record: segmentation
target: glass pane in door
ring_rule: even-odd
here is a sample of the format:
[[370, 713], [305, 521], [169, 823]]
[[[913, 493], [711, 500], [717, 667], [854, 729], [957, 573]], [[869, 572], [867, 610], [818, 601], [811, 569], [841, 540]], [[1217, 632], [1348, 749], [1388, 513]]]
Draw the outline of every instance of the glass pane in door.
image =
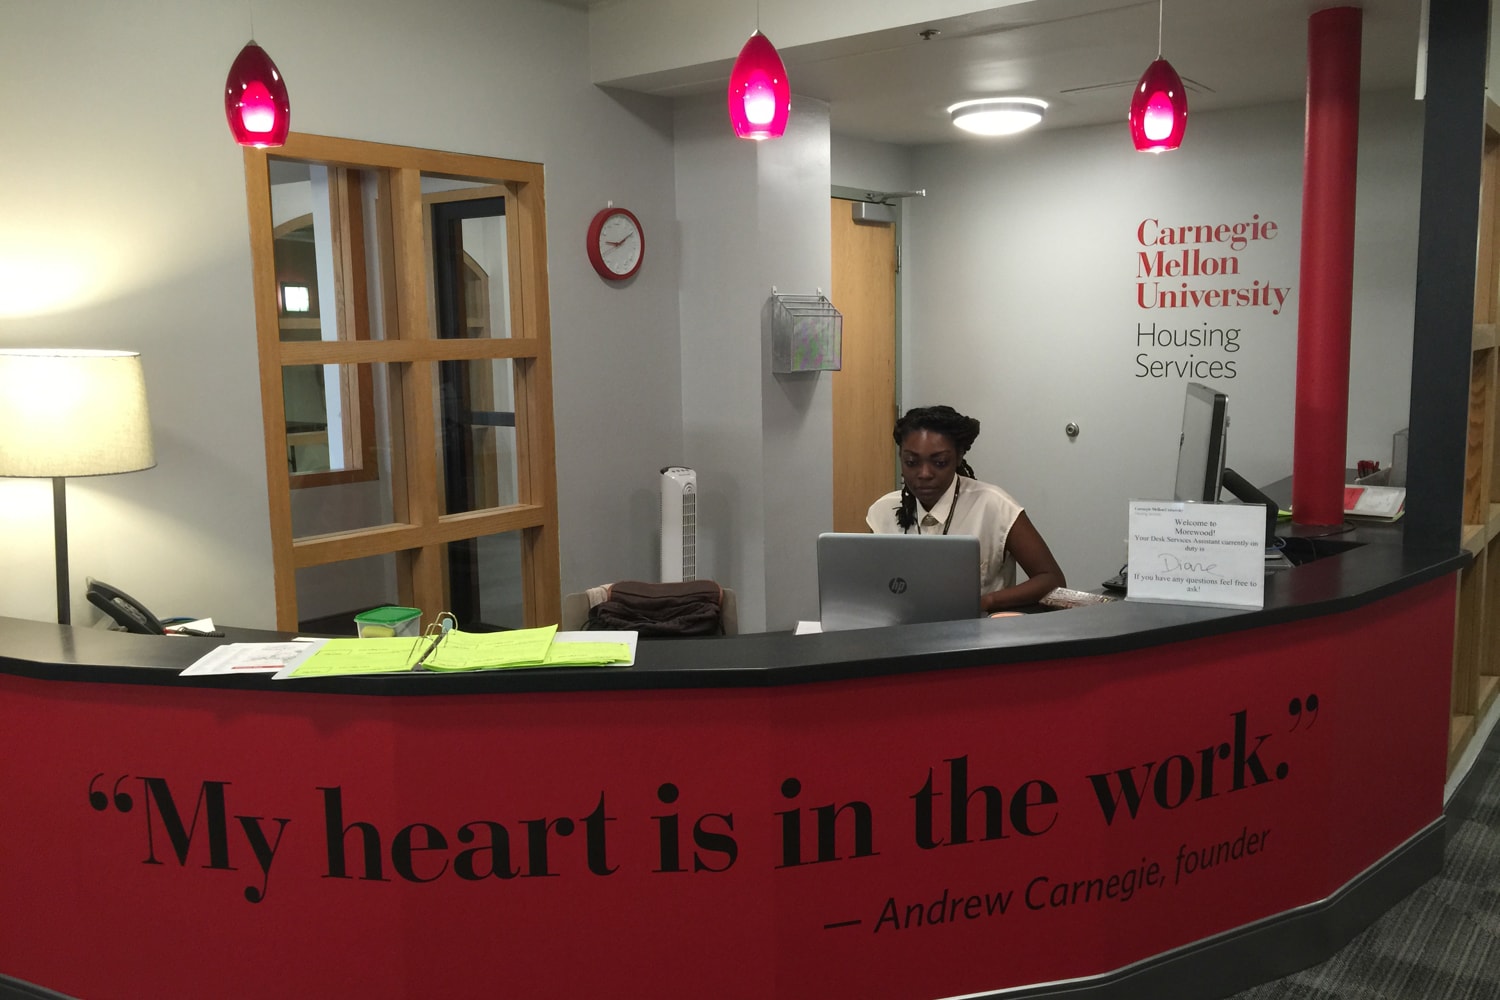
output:
[[385, 339], [386, 314], [393, 302], [394, 286], [385, 258], [389, 227], [379, 195], [380, 173], [271, 158], [270, 165], [274, 260], [277, 294], [277, 316], [281, 341], [296, 341]]
[[[375, 607], [398, 604], [397, 557], [394, 553], [298, 569], [296, 573], [297, 608], [299, 629], [310, 634], [346, 636], [356, 635], [354, 615]], [[434, 617], [435, 613], [424, 613], [424, 621]]]
[[504, 189], [493, 186], [462, 187], [428, 192], [440, 180], [424, 177], [424, 198], [429, 205], [434, 322], [440, 338], [478, 339], [511, 337], [511, 295], [512, 265]]
[[293, 365], [282, 367], [286, 429], [286, 453], [290, 477], [293, 536], [297, 538], [402, 522], [406, 519], [398, 505], [406, 500], [393, 489], [393, 449], [403, 440], [399, 417], [399, 387], [392, 385], [393, 366], [382, 364], [355, 365]]
[[508, 506], [520, 502], [518, 474], [518, 442], [515, 407], [514, 363], [508, 359], [437, 362], [437, 420], [440, 467], [443, 484], [441, 513], [450, 514]]
[[448, 548], [450, 595], [449, 603], [461, 627], [472, 630], [483, 628], [521, 628], [525, 620], [524, 597], [522, 587], [522, 531], [500, 533], [451, 543]]

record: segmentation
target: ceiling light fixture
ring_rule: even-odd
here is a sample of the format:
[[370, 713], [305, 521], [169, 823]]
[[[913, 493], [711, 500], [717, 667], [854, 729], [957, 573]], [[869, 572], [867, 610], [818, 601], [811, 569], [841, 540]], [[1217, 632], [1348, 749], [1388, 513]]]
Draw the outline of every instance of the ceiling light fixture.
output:
[[729, 116], [736, 135], [741, 138], [760, 140], [781, 137], [785, 132], [790, 110], [790, 90], [784, 65], [776, 49], [757, 28], [744, 45], [732, 69], [728, 89], [728, 104]]
[[1186, 92], [1178, 73], [1162, 56], [1162, 7], [1165, 0], [1159, 0], [1158, 53], [1156, 60], [1150, 64], [1136, 86], [1130, 106], [1128, 119], [1132, 137], [1136, 150], [1157, 153], [1178, 149], [1184, 135], [1188, 113]]
[[1048, 105], [1045, 101], [1033, 98], [987, 98], [959, 102], [947, 108], [955, 126], [976, 134], [990, 136], [1014, 134], [1034, 126], [1040, 122]]
[[267, 53], [252, 40], [241, 51], [232, 64], [226, 81], [225, 112], [233, 136], [240, 145], [260, 148], [284, 146], [289, 129], [290, 112], [288, 91], [283, 77]]

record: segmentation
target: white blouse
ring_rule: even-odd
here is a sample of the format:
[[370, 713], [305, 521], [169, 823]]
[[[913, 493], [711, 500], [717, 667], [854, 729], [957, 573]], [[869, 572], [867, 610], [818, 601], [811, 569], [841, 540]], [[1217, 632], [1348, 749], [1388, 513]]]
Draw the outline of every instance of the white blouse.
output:
[[[953, 514], [948, 533], [952, 535], [971, 535], [980, 539], [980, 593], [984, 594], [1015, 585], [1016, 579], [1016, 562], [1004, 549], [1009, 532], [1024, 508], [1012, 497], [997, 486], [955, 475], [953, 482], [930, 511], [916, 503], [917, 524], [912, 528], [921, 534], [941, 534], [951, 508]], [[895, 520], [901, 499], [900, 489], [884, 495], [872, 504], [867, 513], [866, 522], [873, 532], [887, 534], [904, 533]], [[954, 496], [957, 487], [956, 509]]]

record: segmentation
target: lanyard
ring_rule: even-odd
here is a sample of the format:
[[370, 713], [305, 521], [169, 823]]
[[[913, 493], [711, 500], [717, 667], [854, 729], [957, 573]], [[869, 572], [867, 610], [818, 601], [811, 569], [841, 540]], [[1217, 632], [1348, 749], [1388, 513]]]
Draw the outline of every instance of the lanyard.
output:
[[[942, 535], [947, 536], [955, 513], [958, 496], [960, 491], [961, 477], [955, 475], [954, 490], [953, 498], [950, 503], [950, 507], [943, 525]], [[919, 534], [921, 533], [919, 520]], [[930, 513], [925, 516], [931, 517]]]

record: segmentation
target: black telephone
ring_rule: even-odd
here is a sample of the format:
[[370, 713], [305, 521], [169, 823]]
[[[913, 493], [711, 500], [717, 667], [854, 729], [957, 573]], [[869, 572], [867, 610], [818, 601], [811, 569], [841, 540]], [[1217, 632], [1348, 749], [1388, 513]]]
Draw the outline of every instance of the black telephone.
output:
[[86, 594], [88, 601], [103, 611], [129, 632], [143, 634], [165, 634], [165, 629], [161, 621], [137, 601], [118, 589], [98, 581], [90, 580]]

